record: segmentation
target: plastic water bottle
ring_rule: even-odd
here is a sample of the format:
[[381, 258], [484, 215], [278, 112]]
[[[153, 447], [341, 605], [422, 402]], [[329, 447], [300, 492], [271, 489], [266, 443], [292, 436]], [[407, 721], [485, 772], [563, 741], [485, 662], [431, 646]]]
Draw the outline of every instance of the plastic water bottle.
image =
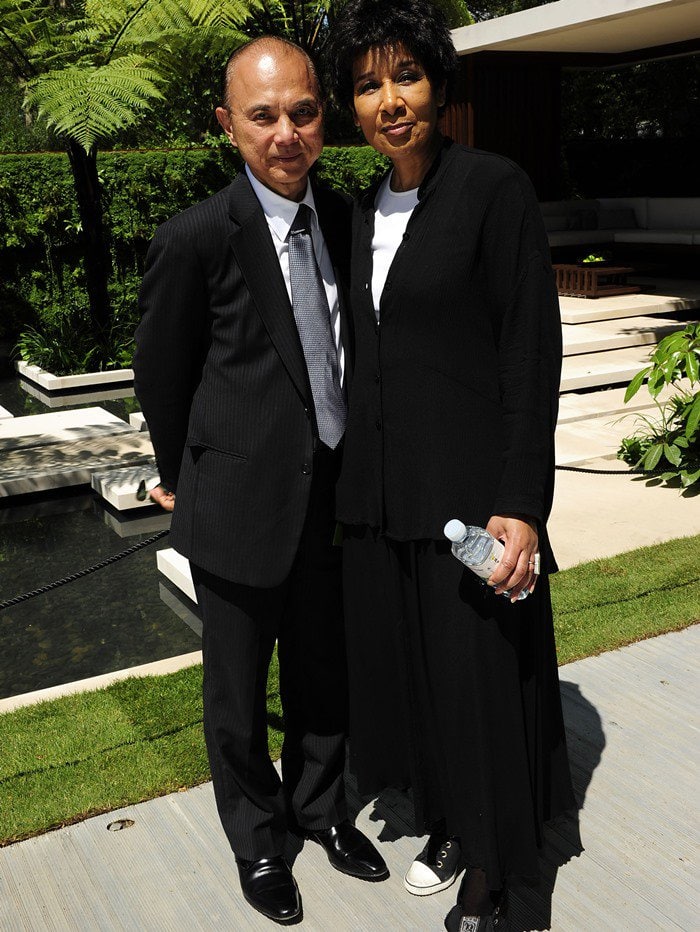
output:
[[[481, 579], [485, 581], [490, 577], [499, 564], [505, 550], [504, 545], [483, 528], [472, 526], [467, 526], [461, 521], [457, 519], [452, 519], [445, 525], [444, 534], [452, 543], [452, 553], [458, 559]], [[518, 596], [519, 601], [525, 599], [529, 593], [529, 589], [523, 588]], [[505, 598], [510, 598], [510, 590], [505, 590], [502, 594]]]

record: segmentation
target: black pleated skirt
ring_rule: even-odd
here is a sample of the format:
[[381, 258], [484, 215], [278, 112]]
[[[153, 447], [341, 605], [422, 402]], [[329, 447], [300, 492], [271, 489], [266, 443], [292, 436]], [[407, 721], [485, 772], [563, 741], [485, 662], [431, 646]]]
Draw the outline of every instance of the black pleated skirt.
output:
[[447, 542], [423, 541], [399, 542], [378, 536], [370, 528], [346, 527], [344, 545], [344, 579], [350, 689], [350, 765], [362, 794], [375, 795], [388, 787], [412, 789], [418, 835], [444, 820], [449, 834], [459, 836], [467, 864], [484, 869], [491, 889], [513, 878], [537, 883], [543, 823], [576, 806], [571, 782], [562, 715], [548, 579], [541, 576], [534, 593], [517, 605], [495, 595], [453, 557]]

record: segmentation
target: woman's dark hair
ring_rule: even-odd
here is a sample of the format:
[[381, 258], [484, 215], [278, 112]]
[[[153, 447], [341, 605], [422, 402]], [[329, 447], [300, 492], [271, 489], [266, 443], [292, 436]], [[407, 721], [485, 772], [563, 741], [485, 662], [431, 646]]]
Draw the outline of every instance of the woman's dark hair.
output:
[[435, 88], [445, 82], [449, 96], [450, 85], [458, 66], [458, 59], [444, 13], [428, 0], [349, 0], [341, 9], [333, 25], [325, 51], [326, 70], [331, 88], [339, 103], [351, 106], [353, 98], [352, 66], [356, 59], [375, 47], [405, 46], [421, 65]]

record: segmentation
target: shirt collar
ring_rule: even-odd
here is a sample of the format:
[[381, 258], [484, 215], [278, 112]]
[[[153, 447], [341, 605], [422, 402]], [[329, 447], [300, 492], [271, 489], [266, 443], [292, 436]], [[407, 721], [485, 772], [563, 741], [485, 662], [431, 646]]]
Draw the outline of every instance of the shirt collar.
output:
[[255, 177], [246, 163], [245, 170], [254, 192], [262, 208], [269, 226], [280, 241], [285, 241], [301, 203], [307, 204], [311, 209], [315, 226], [318, 226], [318, 221], [312, 188], [308, 181], [305, 194], [301, 201], [293, 201], [280, 195], [264, 185]]

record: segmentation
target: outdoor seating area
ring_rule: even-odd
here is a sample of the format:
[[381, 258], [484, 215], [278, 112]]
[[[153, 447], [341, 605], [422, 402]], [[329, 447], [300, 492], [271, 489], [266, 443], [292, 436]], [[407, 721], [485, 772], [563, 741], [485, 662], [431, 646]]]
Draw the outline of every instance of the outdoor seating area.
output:
[[696, 246], [700, 257], [700, 197], [674, 198], [648, 197], [602, 197], [604, 198], [546, 202], [540, 204], [551, 247], [578, 246], [606, 247], [616, 244], [640, 244]]

